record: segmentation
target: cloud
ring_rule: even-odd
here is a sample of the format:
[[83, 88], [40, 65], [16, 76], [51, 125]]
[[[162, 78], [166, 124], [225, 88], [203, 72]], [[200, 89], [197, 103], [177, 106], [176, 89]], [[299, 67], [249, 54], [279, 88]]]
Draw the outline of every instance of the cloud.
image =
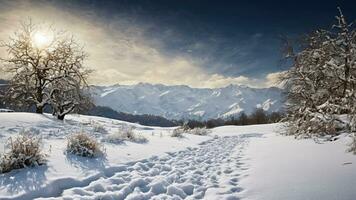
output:
[[271, 86], [278, 87], [282, 87], [281, 78], [287, 71], [278, 71], [280, 72], [276, 72], [267, 74], [267, 75], [264, 82], [265, 82], [265, 86], [268, 87], [273, 87]]
[[222, 75], [216, 74], [214, 74], [208, 77], [206, 77], [205, 81], [201, 82], [207, 87], [214, 87], [212, 88], [223, 87], [229, 85], [229, 84], [244, 85], [257, 88], [272, 87], [281, 87], [279, 83], [279, 79], [282, 74], [286, 72], [282, 71], [280, 72], [270, 73], [265, 76], [266, 77], [260, 78], [252, 78], [244, 76], [232, 77], [227, 77]]
[[[256, 87], [272, 86], [274, 80], [278, 77], [278, 73], [268, 74], [264, 79], [257, 79], [244, 76], [234, 76], [230, 77], [216, 72], [206, 70], [207, 62], [188, 55], [166, 53], [162, 47], [164, 44], [159, 39], [159, 35], [154, 38], [149, 38], [144, 35], [150, 27], [135, 23], [135, 20], [123, 15], [117, 16], [112, 20], [104, 20], [96, 13], [86, 9], [80, 10], [62, 9], [52, 4], [41, 1], [43, 3], [31, 3], [31, 1], [8, 1], [0, 9], [0, 40], [6, 40], [9, 34], [13, 33], [19, 25], [20, 21], [30, 17], [34, 21], [40, 23], [52, 24], [58, 29], [66, 30], [74, 35], [84, 46], [89, 55], [86, 64], [95, 71], [88, 81], [92, 84], [100, 85], [123, 84], [133, 84], [141, 82], [158, 83], [173, 85], [183, 84], [195, 87], [222, 87], [231, 84], [241, 84]], [[261, 33], [252, 36], [256, 38], [262, 37]], [[199, 48], [199, 43], [196, 43], [192, 48]], [[0, 49], [0, 54], [4, 56], [4, 49]], [[202, 43], [200, 46], [206, 47]], [[235, 51], [243, 52], [239, 49]]]

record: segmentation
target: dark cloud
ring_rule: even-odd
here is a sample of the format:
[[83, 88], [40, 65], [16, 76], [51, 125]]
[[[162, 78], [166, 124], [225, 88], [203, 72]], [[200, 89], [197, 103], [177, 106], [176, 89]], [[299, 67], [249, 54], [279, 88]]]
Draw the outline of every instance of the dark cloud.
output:
[[[268, 74], [283, 71], [287, 68], [280, 64], [280, 35], [295, 36], [303, 34], [320, 27], [326, 28], [330, 27], [337, 12], [336, 6], [341, 6], [346, 16], [350, 19], [356, 19], [354, 9], [356, 5], [355, 1], [309, 1], [303, 0], [290, 2], [286, 1], [259, 1], [255, 0], [243, 1], [176, 0], [83, 0], [79, 1], [69, 0], [55, 1], [36, 0], [32, 1], [1, 1], [0, 8], [2, 21], [9, 27], [18, 14], [40, 16], [41, 20], [48, 17], [55, 19], [54, 23], [61, 23], [64, 28], [73, 31], [82, 36], [84, 42], [88, 43], [89, 50], [92, 55], [91, 64], [100, 68], [100, 72], [107, 75], [105, 84], [117, 82], [116, 77], [129, 82], [152, 81], [175, 84], [177, 83], [198, 85], [198, 82], [218, 80], [219, 84], [235, 83], [243, 80], [245, 84], [252, 80], [260, 86]], [[177, 74], [193, 72], [190, 78], [188, 73], [185, 80], [177, 78], [173, 80], [175, 75], [163, 75], [170, 72], [174, 69]], [[198, 74], [202, 74], [199, 80], [195, 78]], [[205, 83], [198, 86], [211, 86]]]
[[104, 18], [109, 21], [118, 17], [127, 18], [129, 23], [134, 23], [145, 27], [144, 36], [157, 45], [163, 53], [168, 54], [189, 56], [202, 63], [203, 67], [210, 73], [219, 73], [224, 75], [237, 76], [242, 75], [256, 77], [266, 73], [286, 69], [281, 66], [279, 61], [281, 57], [279, 49], [280, 44], [279, 35], [296, 35], [305, 33], [319, 27], [329, 27], [337, 13], [336, 7], [341, 6], [347, 16], [351, 19], [356, 19], [354, 9], [356, 5], [355, 1], [258, 1], [254, 0], [246, 1], [219, 1], [197, 0], [184, 1], [178, 0], [153, 0], [141, 1], [137, 0], [103, 1], [86, 1], [79, 3], [84, 7], [96, 10]]

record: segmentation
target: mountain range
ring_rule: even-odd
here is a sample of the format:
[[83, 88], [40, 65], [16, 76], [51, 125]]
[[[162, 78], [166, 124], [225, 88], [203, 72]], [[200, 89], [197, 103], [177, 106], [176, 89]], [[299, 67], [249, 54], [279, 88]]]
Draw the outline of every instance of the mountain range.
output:
[[116, 111], [134, 114], [147, 114], [161, 116], [170, 119], [192, 119], [203, 120], [217, 118], [227, 118], [237, 116], [243, 112], [250, 115], [256, 108], [261, 108], [267, 112], [275, 112], [282, 111], [284, 99], [282, 90], [274, 87], [268, 88], [255, 88], [239, 85], [231, 85], [220, 88], [193, 88], [184, 85], [170, 86], [159, 84], [140, 83], [133, 85], [94, 86], [91, 86], [94, 99], [96, 105], [109, 107]]

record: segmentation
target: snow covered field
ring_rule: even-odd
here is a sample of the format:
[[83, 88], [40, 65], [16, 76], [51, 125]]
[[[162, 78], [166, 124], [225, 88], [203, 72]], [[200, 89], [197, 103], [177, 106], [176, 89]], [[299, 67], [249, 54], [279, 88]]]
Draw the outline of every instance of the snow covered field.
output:
[[[23, 129], [29, 130], [43, 136], [44, 149], [48, 155], [48, 165], [14, 171], [0, 175], [0, 199], [31, 199], [35, 198], [46, 199], [111, 199], [255, 199], [271, 200], [282, 199], [332, 199], [351, 200], [356, 198], [356, 156], [345, 152], [349, 138], [345, 136], [334, 142], [317, 143], [312, 140], [296, 140], [291, 137], [279, 136], [278, 131], [281, 126], [277, 124], [246, 126], [228, 126], [215, 128], [209, 136], [198, 136], [185, 134], [183, 138], [170, 138], [172, 128], [150, 127], [109, 119], [89, 116], [71, 115], [67, 116], [65, 122], [57, 121], [49, 115], [41, 115], [26, 113], [0, 113], [0, 153], [4, 142], [8, 137], [16, 134]], [[67, 135], [80, 131], [88, 132], [100, 140], [104, 140], [109, 134], [117, 131], [123, 126], [133, 126], [135, 132], [147, 138], [148, 142], [141, 143], [125, 142], [117, 144], [103, 143], [106, 149], [107, 157], [93, 159], [64, 155]]]

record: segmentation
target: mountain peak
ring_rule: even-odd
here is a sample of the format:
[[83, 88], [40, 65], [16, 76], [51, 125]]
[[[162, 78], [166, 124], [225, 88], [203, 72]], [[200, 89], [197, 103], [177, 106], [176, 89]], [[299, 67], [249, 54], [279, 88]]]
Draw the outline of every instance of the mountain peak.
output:
[[262, 108], [269, 112], [277, 111], [281, 110], [283, 102], [282, 91], [277, 88], [270, 89], [268, 88], [256, 89], [241, 85], [234, 85], [232, 84], [222, 88], [211, 89], [205, 88], [193, 88], [183, 85], [169, 86], [160, 84], [141, 83], [131, 86], [118, 85], [105, 87], [94, 87], [94, 99], [97, 105], [109, 107], [117, 111], [122, 112], [140, 114], [149, 114], [161, 116], [171, 119], [206, 119], [222, 117], [228, 117], [237, 115], [242, 112], [251, 113], [257, 108]]

